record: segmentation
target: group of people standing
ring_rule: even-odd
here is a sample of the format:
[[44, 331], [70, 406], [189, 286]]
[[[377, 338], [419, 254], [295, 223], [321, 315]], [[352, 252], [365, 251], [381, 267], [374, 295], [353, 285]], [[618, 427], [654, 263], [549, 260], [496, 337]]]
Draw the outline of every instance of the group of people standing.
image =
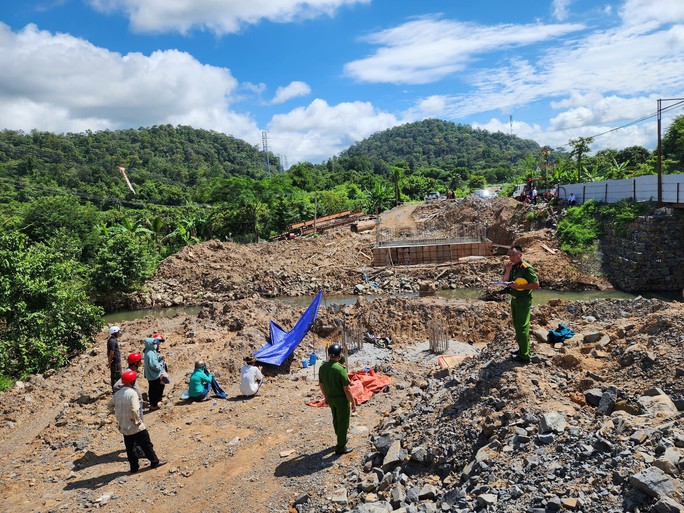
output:
[[[144, 340], [144, 348], [141, 359], [144, 365], [144, 375], [149, 384], [149, 399], [151, 411], [157, 410], [163, 396], [165, 381], [168, 377], [164, 354], [160, 351], [160, 344], [166, 340], [162, 333], [156, 333]], [[121, 378], [123, 373], [122, 368], [119, 340], [122, 329], [118, 326], [110, 326], [109, 331], [109, 338], [107, 342], [107, 366], [110, 370], [110, 379], [112, 388]], [[129, 363], [131, 356], [141, 353], [131, 353], [128, 358]]]

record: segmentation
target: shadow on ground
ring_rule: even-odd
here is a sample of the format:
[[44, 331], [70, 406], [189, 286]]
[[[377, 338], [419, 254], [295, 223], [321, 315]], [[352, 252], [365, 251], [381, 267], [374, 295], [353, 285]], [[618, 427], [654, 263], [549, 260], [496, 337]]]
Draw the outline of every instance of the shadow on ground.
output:
[[313, 474], [331, 466], [339, 457], [350, 457], [348, 456], [339, 456], [334, 453], [334, 447], [330, 447], [315, 453], [299, 455], [281, 463], [275, 468], [274, 476], [279, 477], [300, 477]]

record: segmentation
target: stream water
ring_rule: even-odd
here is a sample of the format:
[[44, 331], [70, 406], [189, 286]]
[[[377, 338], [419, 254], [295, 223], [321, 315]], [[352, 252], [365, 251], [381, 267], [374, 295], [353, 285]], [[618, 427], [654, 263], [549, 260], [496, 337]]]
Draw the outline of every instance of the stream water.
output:
[[[560, 299], [566, 301], [601, 299], [634, 299], [637, 295], [613, 289], [605, 291], [582, 291], [578, 292], [546, 290], [541, 289], [534, 292], [533, 297], [533, 304], [545, 304], [552, 299]], [[196, 315], [202, 307], [196, 306], [180, 307], [156, 308], [116, 312], [105, 315], [104, 320], [109, 325], [138, 319], [146, 317], [159, 318], [169, 318], [179, 314], [186, 315]], [[478, 289], [457, 289], [453, 290], [441, 290], [436, 292], [436, 296], [449, 299], [478, 299], [482, 291]], [[344, 305], [355, 304], [360, 296], [354, 295], [324, 295], [322, 303], [325, 307], [333, 304]], [[299, 296], [297, 297], [282, 297], [275, 299], [294, 307], [307, 307], [315, 296]], [[668, 301], [683, 301], [682, 296], [675, 293], [642, 293], [642, 297], [656, 298]], [[366, 300], [372, 301], [378, 297], [385, 297], [386, 295], [367, 295], [362, 297]], [[418, 293], [397, 294], [402, 297], [418, 297]]]

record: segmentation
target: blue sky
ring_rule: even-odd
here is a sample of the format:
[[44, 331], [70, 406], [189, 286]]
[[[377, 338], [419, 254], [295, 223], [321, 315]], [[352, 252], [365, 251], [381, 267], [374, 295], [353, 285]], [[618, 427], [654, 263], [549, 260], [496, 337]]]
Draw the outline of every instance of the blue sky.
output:
[[[512, 134], [557, 148], [572, 138], [594, 136], [654, 114], [658, 98], [684, 98], [684, 2], [680, 0], [539, 0], [534, 2], [510, 0], [197, 0], [0, 0], [0, 129], [39, 130], [58, 132], [131, 128], [169, 123], [219, 131], [261, 146], [263, 129], [268, 131], [268, 148], [291, 164], [305, 160], [319, 163], [371, 134], [404, 123], [436, 118]], [[656, 120], [651, 118], [596, 137], [593, 150], [641, 145], [653, 150], [656, 144]], [[683, 111], [681, 107], [663, 114], [664, 127]]]

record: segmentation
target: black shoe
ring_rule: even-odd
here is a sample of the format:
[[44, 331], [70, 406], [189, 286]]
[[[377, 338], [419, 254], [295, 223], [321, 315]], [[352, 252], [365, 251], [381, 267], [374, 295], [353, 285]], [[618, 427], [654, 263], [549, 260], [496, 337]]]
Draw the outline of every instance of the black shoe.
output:
[[151, 464], [150, 467], [153, 469], [166, 464], [167, 462], [167, 460], [158, 460], [158, 461]]
[[132, 474], [134, 474], [138, 472], [139, 470], [139, 468], [135, 468], [137, 469], [130, 469], [129, 473]]
[[519, 350], [518, 351], [512, 352], [510, 356], [510, 358], [519, 362], [528, 363], [530, 362], [530, 358], [525, 358], [521, 356]]
[[337, 455], [342, 455], [350, 453], [354, 450], [352, 449], [354, 448], [346, 447], [345, 448], [340, 451], [341, 450], [336, 450], [335, 453]]

